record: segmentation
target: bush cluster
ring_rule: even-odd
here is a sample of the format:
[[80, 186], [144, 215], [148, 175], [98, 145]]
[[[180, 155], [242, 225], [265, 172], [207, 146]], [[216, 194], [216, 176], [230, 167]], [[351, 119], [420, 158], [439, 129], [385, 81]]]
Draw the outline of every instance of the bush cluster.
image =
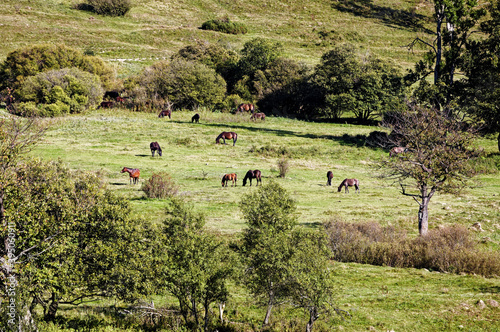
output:
[[409, 239], [404, 231], [388, 227], [383, 228], [378, 223], [372, 222], [352, 224], [340, 221], [333, 221], [326, 223], [325, 228], [329, 238], [330, 245], [336, 261], [347, 262], [355, 262], [365, 264], [403, 268], [424, 268], [441, 272], [477, 274], [485, 276], [491, 276], [500, 275], [500, 253], [480, 250], [471, 238], [468, 230], [462, 226], [446, 227], [429, 231], [428, 235], [418, 237], [414, 239]]
[[245, 25], [241, 23], [233, 22], [230, 21], [229, 18], [224, 18], [222, 19], [216, 19], [207, 21], [202, 24], [201, 29], [205, 30], [209, 30], [231, 34], [246, 34], [248, 31]]
[[41, 116], [48, 117], [71, 113], [77, 113], [83, 111], [89, 107], [96, 106], [102, 99], [103, 91], [99, 77], [95, 75], [81, 70], [77, 68], [66, 68], [58, 70], [52, 70], [28, 77], [21, 85], [18, 94], [21, 102], [18, 106], [16, 112], [26, 116]]
[[141, 190], [144, 191], [148, 198], [166, 198], [171, 197], [177, 194], [178, 190], [178, 186], [168, 173], [164, 172], [165, 173], [155, 173], [147, 180], [143, 184]]
[[33, 76], [45, 71], [76, 67], [83, 71], [99, 76], [102, 83], [106, 88], [110, 87], [113, 74], [112, 70], [98, 57], [84, 55], [83, 53], [78, 50], [63, 45], [41, 44], [19, 49], [9, 53], [6, 59], [0, 66], [0, 90], [8, 87], [12, 88], [16, 91], [18, 88], [28, 77]]
[[100, 15], [107, 16], [124, 16], [131, 8], [131, 4], [130, 0], [87, 0], [88, 9]]

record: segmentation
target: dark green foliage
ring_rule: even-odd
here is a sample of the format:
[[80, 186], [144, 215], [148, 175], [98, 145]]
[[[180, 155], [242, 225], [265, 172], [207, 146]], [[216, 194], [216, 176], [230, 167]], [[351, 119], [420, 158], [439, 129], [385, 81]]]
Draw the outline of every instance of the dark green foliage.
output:
[[144, 70], [142, 74], [136, 78], [136, 87], [135, 94], [142, 94], [147, 96], [151, 100], [160, 98], [173, 104], [176, 109], [186, 108], [191, 109], [204, 106], [210, 108], [223, 101], [226, 90], [226, 84], [223, 78], [212, 69], [201, 63], [179, 59], [171, 62], [159, 62]]
[[28, 77], [21, 85], [18, 91], [20, 103], [16, 111], [26, 116], [56, 116], [68, 113], [76, 113], [81, 112], [91, 107], [96, 107], [102, 100], [103, 91], [99, 77], [93, 74], [74, 68], [66, 68], [58, 70], [52, 70], [40, 73], [34, 76]]
[[[17, 182], [5, 194], [5, 208], [6, 222], [15, 225], [16, 235], [17, 272], [16, 277], [24, 291], [23, 295], [26, 302], [32, 303], [31, 311], [38, 303], [44, 307], [44, 315], [46, 319], [53, 320], [60, 304], [66, 303], [79, 304], [86, 298], [114, 296], [126, 299], [134, 299], [137, 290], [145, 285], [138, 282], [141, 277], [133, 267], [132, 262], [140, 259], [139, 240], [141, 232], [136, 221], [129, 219], [131, 210], [125, 199], [117, 197], [107, 189], [98, 174], [80, 171], [78, 175], [64, 167], [61, 162], [44, 162], [36, 160], [18, 166], [15, 170]], [[7, 231], [3, 230], [0, 236], [5, 239]]]
[[20, 49], [9, 53], [5, 61], [0, 65], [0, 91], [8, 87], [13, 88], [17, 90], [28, 77], [33, 76], [45, 71], [76, 67], [83, 71], [99, 76], [104, 87], [109, 87], [113, 74], [110, 68], [99, 58], [92, 56], [83, 55], [80, 51], [63, 45], [55, 44], [42, 44]]
[[402, 77], [397, 70], [371, 55], [361, 56], [357, 55], [354, 48], [348, 45], [341, 45], [323, 55], [320, 64], [316, 67], [311, 79], [312, 88], [320, 98], [316, 99], [314, 104], [309, 105], [312, 116], [337, 119], [345, 112], [352, 112], [359, 121], [366, 121], [378, 116], [383, 112], [398, 106], [401, 102], [403, 97], [403, 90]]
[[500, 152], [500, 106], [498, 102], [500, 95], [500, 66], [498, 60], [500, 56], [500, 5], [498, 0], [490, 3], [490, 10], [491, 18], [481, 24], [481, 30], [487, 35], [486, 39], [479, 41], [472, 41], [468, 43], [465, 59], [462, 66], [467, 77], [458, 83], [459, 90], [458, 96], [460, 104], [467, 113], [472, 116], [484, 132], [494, 133], [498, 133], [498, 148]]
[[190, 45], [180, 49], [177, 53], [172, 56], [172, 60], [183, 59], [187, 61], [195, 61], [200, 62], [213, 69], [225, 79], [230, 78], [234, 71], [240, 56], [234, 51], [220, 44], [211, 44], [207, 42], [199, 41], [196, 44]]
[[221, 19], [216, 19], [207, 21], [202, 24], [201, 29], [205, 30], [209, 30], [221, 32], [229, 34], [245, 34], [248, 32], [246, 27], [243, 23], [233, 22], [230, 21], [229, 18], [225, 18]]
[[336, 221], [325, 224], [330, 243], [330, 247], [337, 261], [348, 262], [405, 268], [424, 268], [444, 272], [477, 274], [485, 276], [492, 276], [500, 274], [500, 256], [497, 252], [483, 251], [471, 237], [468, 230], [461, 226], [453, 226], [430, 230], [427, 236], [411, 239], [407, 237], [405, 232], [391, 227], [382, 228], [378, 223], [349, 223]]
[[131, 8], [131, 0], [86, 0], [88, 5], [87, 10], [90, 10], [100, 15], [107, 16], [124, 16]]
[[161, 173], [155, 173], [147, 180], [143, 184], [141, 190], [150, 198], [165, 198], [170, 197], [176, 195], [178, 190], [178, 186], [175, 182], [167, 172]]
[[155, 281], [161, 291], [165, 291], [173, 296], [178, 300], [180, 312], [184, 318], [187, 326], [199, 327], [203, 325], [206, 332], [210, 323], [210, 308], [213, 303], [225, 302], [229, 294], [226, 283], [232, 276], [234, 267], [232, 255], [224, 243], [215, 235], [210, 234], [203, 228], [205, 223], [204, 216], [193, 212], [193, 208], [177, 198], [173, 198], [166, 211], [167, 217], [161, 227], [161, 232], [157, 237], [157, 245], [154, 259]]

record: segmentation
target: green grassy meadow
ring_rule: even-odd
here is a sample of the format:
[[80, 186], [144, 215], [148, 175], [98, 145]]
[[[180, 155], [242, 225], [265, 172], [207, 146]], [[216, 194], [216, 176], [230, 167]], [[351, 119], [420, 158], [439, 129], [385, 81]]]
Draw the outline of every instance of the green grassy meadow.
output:
[[[303, 227], [317, 227], [321, 223], [332, 219], [356, 222], [372, 221], [406, 229], [410, 234], [417, 235], [417, 204], [410, 198], [402, 196], [396, 186], [382, 181], [371, 166], [376, 160], [387, 156], [387, 151], [365, 147], [363, 136], [381, 128], [346, 124], [316, 123], [270, 117], [264, 122], [250, 120], [248, 115], [202, 112], [199, 125], [190, 122], [193, 112], [174, 112], [171, 119], [161, 119], [151, 113], [136, 113], [121, 109], [112, 109], [53, 119], [44, 139], [31, 154], [46, 159], [60, 159], [72, 169], [101, 170], [110, 189], [130, 199], [135, 214], [139, 217], [161, 223], [166, 200], [146, 198], [139, 185], [130, 185], [128, 173], [119, 173], [124, 166], [141, 169], [141, 183], [155, 172], [167, 171], [179, 186], [179, 194], [206, 216], [207, 228], [222, 235], [235, 236], [246, 226], [239, 209], [242, 195], [257, 189], [255, 185], [242, 187], [242, 179], [248, 169], [261, 169], [264, 182], [276, 181], [286, 188], [297, 203], [297, 218]], [[335, 263], [334, 273], [338, 276], [338, 306], [353, 316], [344, 321], [338, 317], [318, 323], [318, 331], [329, 331], [333, 329], [359, 331], [372, 327], [379, 331], [494, 331], [499, 328], [500, 309], [489, 306], [480, 310], [476, 301], [499, 300], [500, 279], [438, 273], [424, 270], [398, 269], [357, 264]], [[430, 207], [430, 228], [458, 223], [467, 226], [480, 221], [485, 232], [475, 234], [478, 241], [486, 242], [485, 247], [498, 250], [500, 238], [500, 217], [499, 200], [500, 176], [499, 172], [477, 176], [477, 186], [457, 197], [439, 194], [433, 197]], [[235, 287], [227, 307], [228, 320], [242, 323], [242, 330], [258, 329], [264, 313], [242, 289]], [[101, 310], [110, 304], [106, 301], [87, 306], [68, 309], [62, 315], [85, 321], [93, 317], [101, 317], [100, 328], [109, 324], [110, 331], [119, 330]], [[360, 179], [361, 194], [337, 192], [337, 186], [346, 176]], [[276, 309], [275, 320], [288, 321], [291, 316], [298, 329], [306, 323], [302, 312]], [[284, 150], [289, 154], [290, 170], [285, 179], [278, 177], [277, 162], [280, 156], [275, 152]], [[237, 145], [215, 145], [215, 138], [220, 132], [230, 130], [238, 133]], [[235, 172], [239, 175], [237, 186], [221, 188], [222, 174]], [[163, 157], [151, 157], [149, 146], [150, 141], [158, 141], [163, 149]], [[495, 152], [496, 140], [480, 139], [477, 143], [490, 153]], [[334, 172], [333, 186], [326, 186], [326, 173], [329, 169]], [[165, 299], [155, 298], [157, 305], [172, 303]]]
[[[60, 159], [71, 169], [101, 171], [110, 189], [130, 200], [135, 216], [155, 222], [162, 222], [166, 200], [145, 198], [141, 184], [155, 172], [167, 171], [179, 186], [179, 194], [206, 216], [206, 228], [223, 236], [236, 237], [246, 226], [239, 208], [243, 194], [256, 190], [255, 181], [252, 187], [242, 187], [242, 179], [248, 169], [261, 169], [264, 183], [275, 180], [286, 189], [296, 201], [298, 222], [304, 227], [317, 227], [329, 219], [356, 222], [372, 221], [405, 229], [412, 236], [417, 236], [417, 202], [401, 195], [397, 186], [381, 180], [372, 165], [376, 161], [387, 156], [387, 151], [367, 147], [363, 138], [378, 127], [333, 123], [314, 123], [268, 116], [264, 122], [249, 120], [249, 115], [235, 115], [200, 111], [200, 124], [191, 124], [192, 112], [174, 112], [172, 119], [160, 119], [154, 113], [136, 113], [116, 108], [45, 120], [51, 124], [44, 138], [30, 154], [43, 159]], [[223, 44], [239, 52], [246, 41], [259, 37], [282, 42], [286, 56], [312, 66], [335, 44], [348, 42], [404, 69], [412, 68], [426, 50], [418, 46], [410, 53], [406, 47], [416, 36], [431, 40], [433, 3], [420, 0], [349, 0], [343, 1], [309, 0], [250, 1], [236, 0], [132, 0], [134, 7], [123, 17], [105, 17], [74, 9], [79, 0], [2, 0], [0, 4], [0, 62], [13, 50], [40, 43], [61, 43], [101, 57], [114, 69], [118, 79], [124, 79], [160, 59], [168, 59], [181, 48], [202, 41]], [[332, 271], [338, 279], [337, 306], [352, 316], [344, 321], [339, 316], [323, 317], [315, 324], [315, 331], [500, 331], [500, 308], [492, 306], [488, 300], [500, 301], [500, 279], [469, 275], [455, 275], [415, 269], [399, 269], [358, 264], [335, 263]], [[468, 227], [479, 221], [484, 231], [472, 234], [487, 250], [500, 250], [500, 172], [483, 173], [475, 179], [475, 187], [457, 196], [437, 194], [431, 199], [429, 228], [458, 224]], [[103, 300], [76, 307], [61, 307], [59, 324], [42, 323], [40, 331], [134, 331], [113, 310], [127, 305], [113, 300]], [[241, 327], [241, 331], [258, 331], [265, 313], [241, 287], [233, 284], [231, 297], [226, 306], [227, 319]], [[274, 331], [303, 331], [307, 317], [302, 311], [276, 307], [271, 320]], [[202, 22], [223, 17], [245, 24], [250, 33], [234, 36], [200, 29]], [[482, 138], [477, 143], [489, 155], [481, 162], [499, 165], [496, 139]], [[360, 194], [337, 192], [337, 186], [346, 176], [360, 179]], [[235, 131], [239, 135], [236, 145], [215, 145], [215, 138], [221, 131]], [[278, 178], [277, 162], [282, 152], [289, 157], [290, 170], [285, 178]], [[128, 174], [119, 172], [124, 166], [141, 169], [140, 184], [130, 186]], [[237, 187], [221, 188], [221, 177], [226, 173], [238, 173]], [[159, 141], [164, 156], [152, 158], [149, 147], [151, 141]], [[172, 299], [153, 297], [156, 307], [173, 305]], [[326, 186], [328, 169], [334, 172], [333, 186]], [[487, 303], [484, 309], [477, 305], [479, 299]]]

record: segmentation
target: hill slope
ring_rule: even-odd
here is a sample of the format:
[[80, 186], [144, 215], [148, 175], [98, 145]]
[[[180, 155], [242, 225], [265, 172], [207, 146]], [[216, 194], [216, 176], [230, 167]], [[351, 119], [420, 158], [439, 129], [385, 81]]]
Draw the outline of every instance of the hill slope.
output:
[[[425, 37], [432, 27], [429, 17], [432, 7], [430, 3], [410, 0], [400, 1], [372, 1], [346, 0], [341, 2], [325, 0], [297, 1], [290, 0], [274, 1], [213, 0], [201, 1], [194, 0], [166, 1], [134, 0], [132, 10], [123, 17], [106, 17], [75, 9], [76, 2], [72, 0], [47, 0], [41, 1], [19, 0], [5, 0], [0, 3], [0, 37], [3, 42], [0, 52], [0, 62], [11, 51], [27, 45], [45, 42], [52, 43], [62, 43], [100, 56], [106, 60], [115, 63], [119, 74], [123, 76], [159, 59], [167, 58], [179, 49], [200, 40], [223, 43], [239, 51], [246, 41], [259, 36], [282, 42], [287, 56], [314, 65], [323, 53], [336, 43], [348, 42], [357, 45], [362, 49], [376, 54], [405, 68], [411, 67], [420, 56], [423, 50], [411, 53], [404, 47], [417, 35]], [[250, 32], [245, 35], [229, 35], [200, 29], [201, 24], [207, 20], [223, 17], [245, 24]]]

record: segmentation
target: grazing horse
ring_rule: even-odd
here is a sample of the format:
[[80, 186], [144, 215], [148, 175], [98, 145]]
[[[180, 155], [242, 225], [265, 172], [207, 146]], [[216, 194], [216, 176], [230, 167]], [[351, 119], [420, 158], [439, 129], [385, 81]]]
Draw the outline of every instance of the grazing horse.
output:
[[98, 109], [101, 108], [109, 108], [113, 107], [114, 103], [113, 101], [104, 101], [99, 105]]
[[256, 120], [257, 119], [262, 119], [260, 120], [264, 121], [266, 116], [265, 115], [264, 113], [254, 113], [252, 114], [250, 119]]
[[332, 171], [328, 171], [327, 174], [327, 185], [330, 186], [331, 186], [332, 183], [331, 182], [333, 177], [333, 173]]
[[237, 112], [246, 112], [251, 111], [249, 112], [254, 113], [255, 108], [253, 104], [247, 103], [241, 103], [237, 108]]
[[158, 117], [161, 118], [166, 117], [164, 116], [168, 116], [170, 120], [171, 118], [171, 110], [169, 109], [165, 110], [163, 110], [159, 113]]
[[391, 157], [401, 153], [407, 152], [408, 150], [408, 148], [406, 147], [393, 147], [390, 151], [389, 156]]
[[354, 186], [356, 190], [355, 191], [359, 193], [359, 181], [356, 179], [344, 179], [338, 188], [338, 192], [340, 192], [343, 186], [345, 187], [345, 192], [348, 193], [349, 193], [348, 187], [350, 186]]
[[193, 122], [199, 123], [200, 116], [197, 112], [194, 116], [193, 114], [192, 120], [191, 118], [193, 124]]
[[233, 139], [233, 145], [234, 147], [237, 140], [237, 134], [234, 132], [223, 132], [217, 136], [216, 140], [216, 144], [219, 144], [220, 139], [222, 138], [224, 143], [222, 144], [226, 144], [225, 140], [228, 139]]
[[150, 148], [152, 153], [152, 157], [154, 157], [155, 151], [158, 151], [158, 155], [161, 156], [162, 156], [162, 150], [158, 142], [151, 142], [150, 144]]
[[121, 173], [128, 172], [130, 176], [130, 182], [132, 185], [132, 181], [133, 179], [133, 184], [136, 184], [139, 180], [140, 175], [140, 171], [141, 170], [132, 168], [124, 167], [121, 172]]
[[232, 181], [232, 186], [236, 186], [237, 179], [237, 175], [236, 173], [232, 173], [230, 174], [225, 174], [222, 179], [222, 187], [227, 187], [227, 185], [228, 181]]
[[250, 181], [250, 187], [252, 184], [252, 179], [256, 179], [257, 181], [257, 185], [256, 183], [257, 187], [259, 183], [260, 182], [262, 186], [261, 177], [261, 171], [259, 170], [249, 170], [246, 174], [243, 180], [243, 186], [245, 186], [248, 178]]

